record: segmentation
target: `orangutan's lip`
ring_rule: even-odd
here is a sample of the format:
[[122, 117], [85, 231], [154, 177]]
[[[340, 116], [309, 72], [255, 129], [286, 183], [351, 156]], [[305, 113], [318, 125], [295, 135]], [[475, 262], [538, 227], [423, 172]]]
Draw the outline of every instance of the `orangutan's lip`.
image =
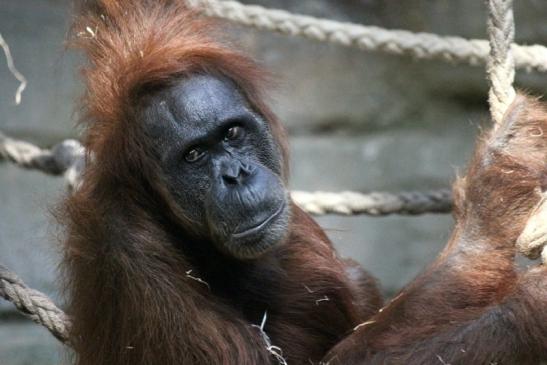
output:
[[283, 211], [285, 207], [285, 202], [283, 202], [277, 210], [271, 215], [259, 224], [240, 232], [233, 233], [232, 236], [233, 237], [237, 239], [243, 238], [247, 236], [252, 235], [260, 231], [267, 225], [272, 221], [278, 217]]

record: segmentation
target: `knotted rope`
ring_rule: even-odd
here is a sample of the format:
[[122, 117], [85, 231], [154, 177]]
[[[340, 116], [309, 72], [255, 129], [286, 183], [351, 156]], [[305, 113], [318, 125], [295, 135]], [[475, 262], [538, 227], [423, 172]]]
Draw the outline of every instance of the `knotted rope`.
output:
[[13, 139], [6, 136], [0, 132], [0, 160], [4, 159], [10, 161], [23, 168], [38, 170], [53, 175], [61, 175], [63, 174], [70, 188], [74, 188], [78, 185], [80, 176], [85, 166], [85, 151], [81, 144], [75, 140], [66, 140], [56, 145], [50, 150], [46, 149], [42, 149], [28, 142]]

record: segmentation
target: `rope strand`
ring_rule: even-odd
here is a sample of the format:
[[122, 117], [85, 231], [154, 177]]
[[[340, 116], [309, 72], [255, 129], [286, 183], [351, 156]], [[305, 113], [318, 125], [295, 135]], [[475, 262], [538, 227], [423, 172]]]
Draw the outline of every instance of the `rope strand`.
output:
[[512, 0], [486, 0], [488, 7], [488, 18], [487, 27], [489, 36], [490, 48], [490, 56], [488, 59], [487, 69], [488, 79], [490, 84], [489, 97], [489, 101], [491, 114], [496, 128], [501, 122], [504, 114], [515, 98], [516, 94], [513, 84], [515, 76], [515, 63], [511, 49], [511, 45], [514, 39], [515, 29], [513, 13]]
[[36, 290], [30, 288], [15, 274], [0, 264], [0, 296], [13, 303], [20, 312], [35, 322], [45, 327], [58, 339], [64, 343], [68, 341], [68, 328], [70, 323], [64, 312], [60, 309], [44, 294]]
[[[348, 47], [353, 47], [368, 51], [377, 51], [397, 55], [406, 55], [419, 59], [437, 59], [453, 63], [466, 63], [475, 66], [488, 63], [490, 55], [490, 48], [488, 40], [466, 39], [459, 37], [449, 37], [428, 33], [415, 33], [403, 30], [390, 30], [373, 26], [366, 26], [352, 23], [340, 22], [308, 16], [293, 14], [283, 10], [271, 9], [255, 5], [245, 5], [235, 1], [203, 0], [189, 0], [190, 4], [197, 8], [201, 8], [206, 15], [221, 18], [236, 23], [264, 30], [272, 31], [291, 36], [300, 36], [317, 41], [328, 42]], [[528, 70], [547, 71], [547, 48], [541, 45], [524, 46], [513, 44], [512, 48], [516, 67]], [[506, 13], [502, 9], [495, 12], [502, 15]]]

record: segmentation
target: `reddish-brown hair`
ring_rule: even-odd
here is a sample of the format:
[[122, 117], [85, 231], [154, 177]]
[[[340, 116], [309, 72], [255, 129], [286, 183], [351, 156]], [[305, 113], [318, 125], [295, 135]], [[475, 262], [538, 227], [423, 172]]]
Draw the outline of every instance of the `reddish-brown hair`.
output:
[[[138, 118], [140, 98], [189, 75], [203, 73], [226, 77], [234, 82], [254, 108], [267, 120], [287, 167], [287, 140], [282, 127], [263, 103], [260, 90], [266, 76], [255, 63], [230, 48], [220, 39], [216, 24], [174, 0], [87, 0], [75, 24], [73, 45], [86, 53], [89, 63], [82, 69], [87, 91], [82, 101], [82, 121], [86, 129], [84, 143], [90, 155], [81, 187], [65, 200], [60, 217], [66, 228], [63, 268], [68, 299], [67, 310], [73, 318], [70, 337], [78, 365], [124, 365], [229, 364], [246, 365], [269, 364], [271, 360], [264, 338], [251, 323], [259, 323], [266, 307], [269, 315], [265, 329], [290, 363], [303, 363], [310, 359], [317, 361], [346, 332], [377, 308], [380, 301], [374, 281], [367, 277], [352, 283], [346, 276], [344, 263], [337, 259], [326, 236], [311, 218], [294, 206], [287, 241], [258, 260], [248, 263], [227, 258], [201, 242], [207, 251], [204, 259], [186, 256], [185, 249], [197, 241], [178, 207], [169, 198]], [[219, 296], [199, 277], [212, 266], [230, 272], [243, 271], [232, 280], [203, 277], [223, 292], [234, 292], [230, 298]], [[316, 300], [326, 297], [325, 303], [318, 305]], [[250, 307], [244, 314], [241, 302]], [[361, 273], [355, 266], [351, 272]]]
[[139, 100], [139, 96], [152, 88], [164, 86], [190, 74], [205, 73], [225, 77], [233, 81], [245, 95], [252, 107], [269, 121], [271, 130], [279, 145], [284, 162], [284, 172], [288, 173], [288, 152], [284, 129], [262, 100], [262, 88], [268, 81], [269, 75], [250, 59], [228, 46], [229, 42], [221, 35], [217, 22], [203, 16], [196, 10], [189, 9], [183, 1], [167, 0], [102, 0], [93, 2], [93, 6], [86, 2], [81, 15], [74, 24], [72, 45], [84, 51], [90, 63], [82, 71], [86, 85], [86, 92], [82, 104], [82, 122], [87, 125], [84, 143], [88, 150], [98, 156], [108, 152], [110, 159], [97, 158], [115, 165], [103, 167], [114, 174], [125, 178], [128, 166], [139, 172], [142, 166], [135, 166], [124, 158], [127, 150], [134, 152], [140, 149], [134, 146], [141, 136], [130, 134], [140, 132], [135, 123], [135, 107]]
[[369, 324], [360, 328], [337, 345], [325, 359], [334, 365], [380, 364], [536, 364], [547, 358], [547, 317], [544, 310], [547, 300], [547, 266], [543, 265], [524, 271], [518, 270], [515, 263], [516, 241], [547, 187], [547, 106], [534, 98], [519, 93], [506, 113], [499, 127], [488, 131], [481, 136], [465, 177], [459, 179], [454, 186], [455, 213], [456, 225], [447, 246], [428, 268], [409, 284], [381, 311], [370, 319]]

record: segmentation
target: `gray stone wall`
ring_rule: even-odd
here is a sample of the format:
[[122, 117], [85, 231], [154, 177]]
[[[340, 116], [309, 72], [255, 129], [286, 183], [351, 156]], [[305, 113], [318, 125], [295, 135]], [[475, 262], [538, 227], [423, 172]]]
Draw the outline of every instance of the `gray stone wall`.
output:
[[[423, 190], [446, 187], [469, 156], [475, 134], [488, 115], [485, 100], [487, 88], [483, 69], [376, 54], [231, 26], [237, 41], [277, 75], [278, 86], [271, 94], [271, 102], [291, 133], [292, 161], [292, 188], [305, 190]], [[21, 105], [15, 106], [12, 95], [18, 85], [0, 59], [0, 131], [46, 146], [68, 137], [76, 137], [79, 131], [74, 127], [73, 106], [81, 90], [77, 75], [78, 56], [64, 50], [63, 42], [69, 21], [70, 4], [69, 0], [21, 0], [0, 2], [0, 30], [11, 47], [16, 65], [30, 81]], [[59, 232], [50, 212], [64, 192], [63, 183], [58, 179], [0, 164], [0, 261], [18, 272], [27, 283], [59, 299], [55, 277], [58, 254], [56, 237]], [[341, 254], [358, 260], [380, 280], [386, 293], [393, 293], [420, 271], [439, 251], [447, 238], [452, 222], [449, 216], [427, 215], [419, 217], [322, 217], [318, 219], [335, 243]], [[306, 14], [387, 27], [479, 38], [485, 37], [485, 10], [480, 0], [417, 0], [399, 1], [395, 0], [248, 0], [255, 3]], [[9, 304], [0, 303], [0, 364], [57, 364], [61, 358], [56, 342], [42, 329], [17, 318]], [[542, 0], [521, 0], [516, 2], [517, 40], [523, 43], [547, 43], [547, 3]], [[538, 94], [545, 94], [546, 75], [518, 73], [518, 85]]]

